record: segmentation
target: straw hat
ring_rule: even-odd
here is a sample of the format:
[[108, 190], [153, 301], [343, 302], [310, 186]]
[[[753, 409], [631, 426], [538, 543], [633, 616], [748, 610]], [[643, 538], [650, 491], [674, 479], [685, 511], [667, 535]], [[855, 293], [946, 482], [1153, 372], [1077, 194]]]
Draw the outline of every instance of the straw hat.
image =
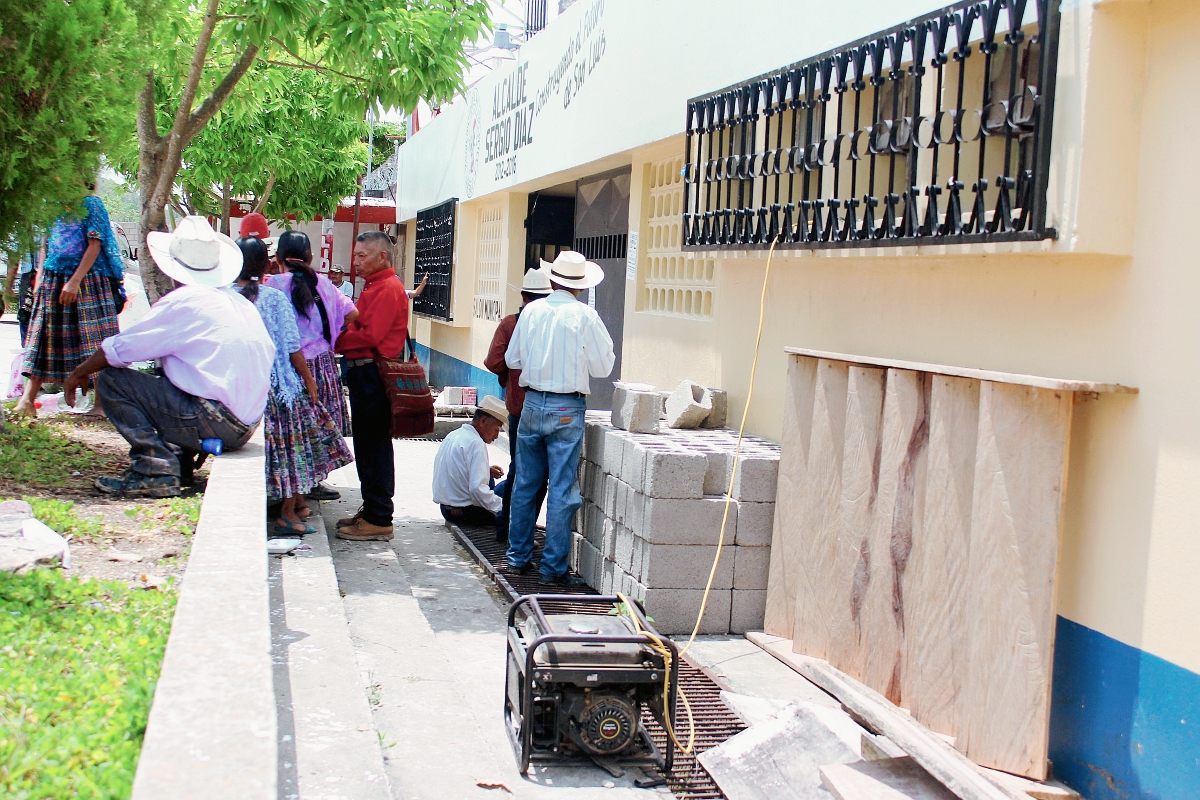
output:
[[147, 245], [154, 260], [164, 273], [181, 284], [220, 287], [228, 285], [240, 274], [243, 259], [241, 251], [231, 238], [214, 230], [204, 217], [194, 215], [183, 218], [172, 233], [154, 231], [147, 233]]
[[507, 426], [508, 418], [508, 412], [505, 403], [495, 396], [487, 395], [476, 405], [476, 410], [483, 412], [493, 417], [502, 423], [502, 429]]
[[541, 259], [541, 269], [545, 271], [553, 282], [562, 286], [573, 289], [586, 289], [597, 285], [604, 280], [604, 271], [599, 265], [587, 260], [581, 253], [569, 250], [561, 251], [552, 264]]
[[552, 292], [552, 288], [549, 276], [545, 269], [540, 268], [527, 270], [524, 275], [521, 292], [529, 294], [547, 295]]

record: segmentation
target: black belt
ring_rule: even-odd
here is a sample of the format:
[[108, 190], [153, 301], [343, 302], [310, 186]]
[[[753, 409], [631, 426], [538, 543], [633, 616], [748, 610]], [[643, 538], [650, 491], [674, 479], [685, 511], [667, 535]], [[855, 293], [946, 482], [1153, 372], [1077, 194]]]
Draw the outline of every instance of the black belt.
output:
[[542, 395], [550, 395], [583, 399], [587, 397], [586, 393], [578, 392], [571, 392], [567, 393], [561, 392], [548, 392], [529, 388], [525, 391], [530, 392], [535, 392]]
[[373, 358], [361, 358], [355, 359], [343, 358], [345, 364], [351, 368], [364, 366], [375, 363]]

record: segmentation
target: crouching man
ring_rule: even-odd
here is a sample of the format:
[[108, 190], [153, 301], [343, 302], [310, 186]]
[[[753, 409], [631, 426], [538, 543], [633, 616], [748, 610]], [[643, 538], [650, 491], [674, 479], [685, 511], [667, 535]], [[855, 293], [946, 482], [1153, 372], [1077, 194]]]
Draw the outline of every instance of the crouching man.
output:
[[[255, 306], [227, 286], [241, 273], [242, 252], [230, 238], [214, 231], [205, 218], [191, 215], [180, 222], [174, 233], [150, 232], [147, 236], [148, 249], [161, 270], [182, 285], [159, 300], [144, 318], [121, 333], [104, 339], [99, 349], [70, 374], [64, 386], [66, 403], [73, 406], [76, 392], [95, 373], [96, 392], [111, 423], [130, 444], [131, 468], [121, 477], [100, 477], [95, 483], [100, 490], [113, 495], [174, 496], [180, 492], [179, 447], [199, 452], [205, 439], [220, 439], [225, 450], [237, 450], [249, 440], [264, 414], [275, 348]], [[164, 378], [129, 368], [132, 363], [159, 360]]]
[[495, 441], [507, 422], [507, 407], [497, 397], [487, 396], [478, 405], [471, 423], [462, 426], [448, 435], [441, 444], [435, 456], [433, 473], [433, 497], [446, 521], [460, 525], [493, 526], [502, 507], [503, 484], [496, 486], [495, 482], [504, 472], [499, 466], [491, 466], [486, 446]]

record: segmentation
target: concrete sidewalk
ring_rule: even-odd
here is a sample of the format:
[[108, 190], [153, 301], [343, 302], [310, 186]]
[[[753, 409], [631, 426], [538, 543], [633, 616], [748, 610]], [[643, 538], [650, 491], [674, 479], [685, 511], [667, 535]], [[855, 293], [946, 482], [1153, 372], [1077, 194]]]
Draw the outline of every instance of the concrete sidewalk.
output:
[[[280, 738], [287, 736], [286, 715], [295, 740], [281, 742], [281, 797], [326, 798], [390, 797], [395, 798], [532, 798], [663, 798], [665, 791], [635, 789], [631, 781], [644, 775], [636, 769], [617, 779], [598, 768], [538, 768], [533, 776], [521, 777], [503, 726], [506, 603], [454, 540], [429, 497], [435, 442], [397, 442], [396, 537], [391, 543], [346, 542], [335, 538], [311, 543], [312, 550], [280, 560], [275, 578], [277, 685], [281, 686]], [[354, 466], [336, 472], [328, 482], [342, 492], [343, 500], [321, 505], [326, 526], [332, 531], [336, 518], [354, 513], [360, 503]], [[336, 586], [320, 566], [327, 545]], [[339, 604], [348, 636], [336, 634]], [[354, 660], [358, 675], [347, 677], [347, 656]], [[494, 462], [504, 466], [506, 454], [493, 447]], [[381, 757], [386, 783], [373, 773]]]

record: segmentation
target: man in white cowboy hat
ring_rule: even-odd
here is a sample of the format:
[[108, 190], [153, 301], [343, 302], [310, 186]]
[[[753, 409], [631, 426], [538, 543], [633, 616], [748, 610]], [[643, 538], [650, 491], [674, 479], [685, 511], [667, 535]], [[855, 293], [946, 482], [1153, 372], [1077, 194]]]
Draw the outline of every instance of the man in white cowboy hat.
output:
[[[73, 406], [76, 391], [96, 372], [96, 391], [112, 424], [130, 444], [131, 468], [121, 477], [100, 477], [95, 484], [105, 493], [172, 497], [180, 492], [178, 448], [200, 451], [204, 439], [220, 439], [225, 450], [234, 450], [244, 445], [258, 425], [265, 408], [275, 347], [254, 305], [228, 287], [242, 269], [241, 251], [230, 238], [215, 231], [204, 217], [189, 216], [181, 220], [173, 233], [149, 232], [146, 245], [158, 266], [181, 286], [160, 299], [140, 321], [120, 333], [103, 340], [101, 347], [69, 376], [64, 386], [67, 403]], [[156, 360], [160, 363], [163, 377], [128, 368], [134, 363]]]
[[[525, 272], [520, 292], [524, 304], [517, 312], [503, 318], [496, 329], [487, 355], [484, 361], [485, 368], [497, 375], [504, 392], [505, 404], [508, 411], [510, 466], [503, 499], [504, 503], [496, 524], [496, 541], [507, 542], [510, 517], [511, 497], [517, 471], [517, 460], [516, 456], [517, 436], [526, 391], [520, 384], [521, 369], [508, 369], [505, 357], [513, 332], [526, 305], [549, 295], [552, 290], [548, 273], [541, 269], [530, 269]], [[544, 480], [535, 499], [535, 511], [540, 508], [547, 491], [547, 484]]]
[[491, 466], [486, 446], [495, 441], [506, 423], [508, 414], [504, 403], [494, 396], [485, 396], [477, 406], [472, 421], [451, 432], [440, 445], [434, 461], [432, 490], [434, 501], [438, 503], [443, 517], [449, 522], [462, 525], [494, 525], [502, 504], [501, 495], [504, 487], [494, 483], [504, 473], [500, 466]]
[[527, 389], [517, 437], [517, 458], [520, 468], [512, 493], [507, 557], [509, 570], [526, 575], [532, 568], [536, 493], [543, 480], [549, 479], [546, 540], [539, 572], [539, 583], [550, 585], [577, 585], [583, 581], [567, 574], [571, 542], [570, 521], [581, 503], [577, 474], [584, 428], [584, 418], [591, 377], [607, 377], [616, 363], [612, 339], [596, 311], [578, 300], [578, 295], [604, 279], [603, 269], [576, 251], [563, 251], [552, 264], [542, 261], [541, 269], [547, 273], [554, 292], [526, 307], [516, 326], [504, 359], [510, 369], [521, 369], [520, 384]]

